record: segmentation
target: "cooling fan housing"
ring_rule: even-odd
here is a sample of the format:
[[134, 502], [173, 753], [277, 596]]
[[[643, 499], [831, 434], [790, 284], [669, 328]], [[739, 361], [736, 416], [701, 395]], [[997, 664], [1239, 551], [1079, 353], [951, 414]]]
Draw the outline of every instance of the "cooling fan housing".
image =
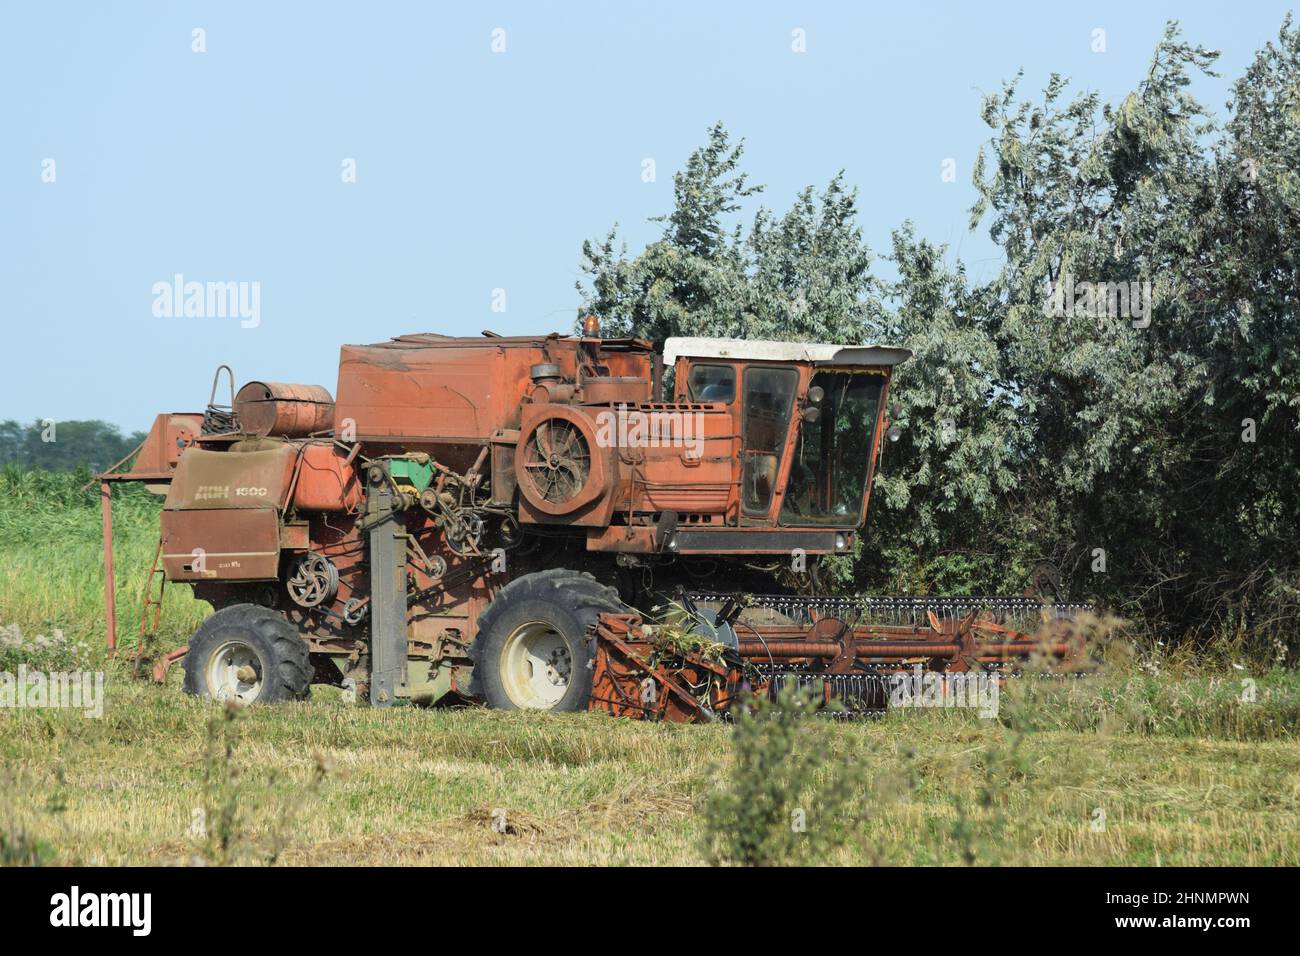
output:
[[571, 516], [599, 499], [609, 487], [607, 450], [600, 446], [594, 421], [582, 409], [562, 406], [544, 405], [527, 410], [515, 455], [516, 480], [522, 496], [531, 509], [542, 516], [557, 517]]

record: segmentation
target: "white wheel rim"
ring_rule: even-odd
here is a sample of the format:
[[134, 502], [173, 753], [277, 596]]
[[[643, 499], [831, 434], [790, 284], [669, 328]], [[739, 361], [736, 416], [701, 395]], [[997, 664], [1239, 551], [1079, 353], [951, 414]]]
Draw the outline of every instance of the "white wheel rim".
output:
[[557, 705], [568, 691], [572, 670], [572, 661], [566, 640], [550, 625], [543, 622], [530, 622], [517, 627], [505, 641], [500, 658], [502, 680], [505, 692], [515, 707], [531, 709], [550, 709]]
[[262, 667], [260, 659], [252, 647], [241, 641], [228, 641], [216, 649], [209, 658], [205, 676], [209, 695], [219, 701], [232, 701], [242, 704], [251, 703], [257, 699], [263, 686]]

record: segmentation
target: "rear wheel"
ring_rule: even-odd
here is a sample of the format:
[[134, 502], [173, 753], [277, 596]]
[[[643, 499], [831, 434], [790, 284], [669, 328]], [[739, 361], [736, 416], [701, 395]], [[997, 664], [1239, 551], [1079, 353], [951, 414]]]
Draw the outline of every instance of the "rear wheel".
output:
[[184, 661], [184, 689], [187, 693], [240, 704], [265, 703], [304, 699], [308, 694], [313, 671], [307, 644], [293, 626], [280, 614], [260, 605], [240, 604], [219, 610], [208, 618], [192, 637]]
[[588, 631], [602, 612], [627, 612], [614, 589], [600, 584], [590, 575], [561, 568], [522, 576], [504, 587], [479, 620], [478, 634], [471, 651], [475, 661], [473, 691], [494, 709], [534, 709], [561, 712], [587, 710], [591, 694], [595, 644]]

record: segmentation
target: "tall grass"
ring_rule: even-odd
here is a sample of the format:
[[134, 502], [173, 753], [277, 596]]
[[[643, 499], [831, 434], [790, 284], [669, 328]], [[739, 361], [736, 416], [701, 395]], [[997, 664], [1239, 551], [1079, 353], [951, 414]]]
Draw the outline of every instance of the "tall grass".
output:
[[[88, 471], [48, 472], [7, 467], [0, 471], [0, 625], [17, 627], [25, 638], [50, 637], [59, 629], [71, 643], [83, 642], [92, 652], [102, 655], [105, 635], [104, 576], [102, 553], [99, 488]], [[119, 643], [133, 648], [139, 629], [143, 591], [158, 542], [161, 500], [139, 485], [118, 485], [114, 491], [114, 554]], [[209, 611], [208, 605], [195, 600], [187, 587], [167, 588], [158, 642], [167, 648], [183, 644]]]
[[[68, 710], [0, 709], [0, 863], [292, 862], [299, 863], [658, 863], [743, 862], [1280, 865], [1300, 864], [1300, 674], [1236, 660], [1141, 653], [1131, 661], [1108, 654], [1101, 672], [1083, 680], [1018, 679], [1005, 688], [1001, 719], [983, 721], [972, 711], [898, 710], [864, 724], [761, 718], [729, 727], [637, 724], [590, 714], [560, 715], [344, 706], [325, 692], [302, 703], [227, 714], [168, 687], [133, 680], [126, 661], [108, 665], [105, 716], [95, 721]], [[0, 670], [11, 669], [5, 643], [18, 633], [29, 665], [62, 653], [102, 657], [104, 619], [98, 490], [88, 475], [9, 471], [0, 472]], [[144, 582], [157, 542], [160, 501], [138, 486], [115, 492], [120, 641], [132, 645]], [[161, 643], [182, 643], [208, 612], [183, 586], [167, 590]], [[191, 832], [196, 808], [206, 821], [201, 839]], [[506, 833], [490, 823], [497, 809], [506, 814]]]
[[[899, 710], [873, 721], [845, 723], [809, 718], [792, 732], [769, 720], [749, 727], [778, 741], [738, 739], [735, 727], [666, 725], [614, 720], [599, 714], [548, 715], [477, 710], [352, 707], [322, 693], [307, 702], [242, 710], [233, 722], [218, 705], [130, 678], [126, 667], [111, 666], [102, 720], [70, 710], [0, 710], [0, 825], [13, 859], [78, 864], [218, 862], [356, 864], [693, 864], [716, 860], [875, 864], [1043, 864], [1300, 865], [1300, 751], [1293, 740], [1249, 740], [1083, 730], [1036, 730], [953, 711]], [[767, 804], [741, 817], [708, 803], [716, 792], [763, 793], [760, 775], [775, 764], [752, 756], [771, 747], [781, 784]], [[708, 852], [730, 820], [798, 844], [773, 853], [768, 839], [752, 854], [753, 834], [732, 832], [733, 852]], [[205, 832], [194, 833], [195, 809], [204, 810]], [[492, 827], [498, 809], [506, 814], [506, 833]], [[848, 804], [842, 797], [844, 780], [855, 781]], [[224, 849], [207, 850], [208, 837], [224, 841]], [[1105, 830], [1094, 829], [1098, 809], [1104, 812]]]

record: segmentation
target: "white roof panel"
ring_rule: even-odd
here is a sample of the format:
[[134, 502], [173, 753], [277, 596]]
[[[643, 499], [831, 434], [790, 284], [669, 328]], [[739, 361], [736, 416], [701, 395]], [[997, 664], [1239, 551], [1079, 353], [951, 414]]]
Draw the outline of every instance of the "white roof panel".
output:
[[860, 345], [850, 346], [820, 343], [808, 343], [700, 337], [672, 337], [664, 342], [663, 356], [666, 366], [673, 366], [678, 357], [743, 359], [750, 360], [810, 362], [819, 365], [837, 365], [894, 366], [907, 360], [913, 355], [909, 349], [874, 345]]

